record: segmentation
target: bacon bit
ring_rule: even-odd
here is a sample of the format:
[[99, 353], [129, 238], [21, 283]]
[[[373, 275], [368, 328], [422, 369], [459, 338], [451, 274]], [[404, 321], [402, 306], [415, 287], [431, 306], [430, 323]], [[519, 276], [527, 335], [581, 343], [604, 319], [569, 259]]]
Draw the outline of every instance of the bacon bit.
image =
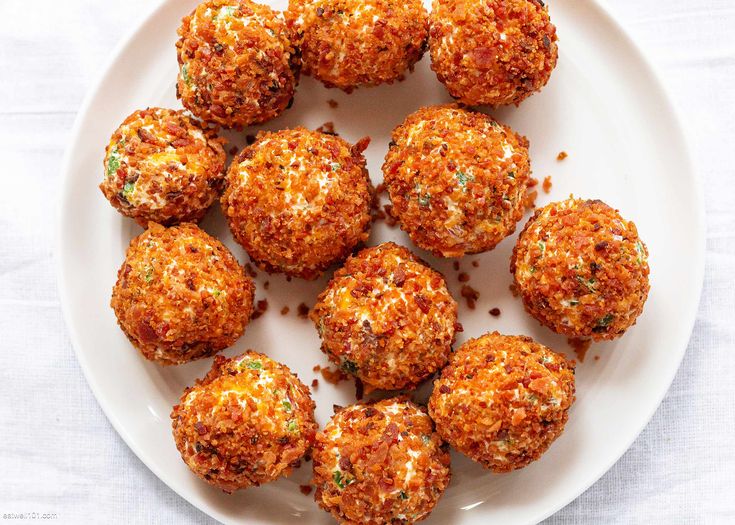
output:
[[538, 179], [531, 177], [528, 182], [527, 185], [528, 188], [533, 188], [538, 185]]
[[316, 131], [322, 133], [330, 135], [337, 135], [336, 131], [335, 133], [334, 123], [330, 121], [328, 121], [323, 124], [317, 128], [316, 127]]
[[568, 338], [567, 342], [573, 350], [580, 362], [584, 362], [586, 354], [589, 349], [591, 344], [591, 340], [587, 339], [577, 338]]
[[451, 392], [450, 388], [446, 385], [441, 385], [439, 389], [440, 393], [445, 394], [447, 394]]
[[568, 153], [564, 151], [561, 151], [557, 156], [557, 161], [561, 161], [565, 160], [568, 156]]
[[460, 333], [464, 331], [463, 325], [459, 322], [455, 322], [454, 325], [454, 331]]
[[538, 195], [538, 191], [531, 191], [526, 193], [523, 200], [523, 204], [526, 209], [530, 210], [535, 209], [536, 205], [535, 201]]
[[312, 388], [317, 389], [319, 386], [319, 382], [316, 378], [312, 380], [311, 385]]
[[232, 146], [229, 151], [230, 155], [236, 155], [238, 151], [238, 149], [236, 146]]
[[420, 310], [424, 313], [428, 313], [430, 309], [430, 305], [428, 301], [421, 293], [415, 295], [414, 299], [416, 303]]
[[300, 485], [299, 488], [301, 493], [306, 496], [310, 495], [310, 494], [312, 491], [312, 486], [308, 485]]
[[344, 407], [340, 405], [334, 404], [333, 405], [333, 411], [335, 414], [345, 409], [344, 408]]
[[321, 366], [319, 365], [315, 365], [312, 370], [315, 372], [319, 372], [321, 370]]
[[151, 144], [156, 144], [156, 138], [152, 133], [147, 130], [143, 128], [139, 128], [137, 131], [137, 135], [143, 142]]
[[378, 184], [375, 189], [375, 194], [378, 195], [382, 194], [386, 192], [386, 187], [385, 183], [382, 182]]
[[491, 67], [495, 62], [496, 57], [497, 53], [492, 48], [488, 47], [477, 47], [470, 53], [474, 61], [478, 68], [483, 69], [487, 69]]
[[460, 269], [460, 265], [458, 261], [454, 261], [453, 264], [453, 268], [455, 271], [459, 271]]
[[595, 355], [594, 358], [595, 361], [597, 361], [601, 358], [600, 357], [599, 355]]
[[246, 135], [246, 144], [248, 145], [252, 145], [256, 140], [256, 136], [251, 134], [247, 134], [249, 135]]
[[310, 307], [305, 304], [303, 302], [298, 305], [297, 310], [297, 316], [303, 319], [307, 319], [310, 309]]
[[497, 317], [501, 315], [501, 311], [499, 308], [495, 307], [490, 310], [489, 309], [489, 314], [493, 316], [493, 317]]
[[470, 275], [465, 272], [460, 272], [458, 276], [458, 278], [459, 282], [464, 283], [468, 282], [470, 279]]
[[509, 286], [509, 289], [513, 297], [517, 297], [519, 296], [519, 292], [515, 283], [511, 283]]
[[263, 285], [265, 290], [268, 290], [270, 285], [270, 282], [269, 281], [265, 281], [264, 285]]
[[549, 386], [549, 377], [543, 377], [541, 378], [537, 378], [532, 380], [529, 384], [528, 388], [539, 393], [544, 394], [548, 392]]
[[291, 309], [287, 306], [284, 306], [281, 310], [280, 312], [282, 316], [284, 316], [288, 314], [290, 310]]
[[197, 421], [194, 426], [199, 435], [203, 435], [207, 433], [207, 428], [202, 422], [198, 421]]
[[334, 109], [338, 107], [338, 103], [337, 101], [333, 99], [329, 99], [328, 101], [327, 99], [327, 104], [328, 104], [330, 108]]
[[516, 426], [522, 422], [526, 417], [526, 413], [525, 408], [522, 408], [515, 410], [511, 419], [511, 424], [515, 426]]
[[347, 380], [349, 378], [348, 374], [347, 374], [340, 369], [333, 369], [330, 367], [325, 367], [320, 370], [321, 374], [325, 381], [331, 384], [336, 385], [343, 381]]
[[468, 308], [474, 310], [476, 306], [476, 302], [479, 298], [480, 293], [469, 285], [463, 285], [461, 289], [461, 296], [466, 299]]
[[608, 246], [608, 241], [602, 241], [594, 245], [594, 247], [595, 251], [604, 251]]
[[497, 420], [488, 430], [488, 432], [493, 433], [499, 431], [502, 424], [501, 420]]
[[392, 212], [393, 208], [391, 204], [387, 204], [383, 207], [386, 215], [385, 220], [386, 224], [390, 227], [395, 227], [397, 223], [397, 219], [395, 217]]
[[257, 301], [255, 310], [253, 312], [251, 319], [254, 320], [260, 317], [266, 312], [268, 307], [268, 303], [267, 299]]
[[552, 181], [551, 176], [548, 176], [544, 178], [543, 182], [542, 187], [545, 193], [549, 193], [552, 187]]
[[358, 401], [363, 399], [364, 395], [364, 384], [359, 378], [355, 377], [356, 397]]
[[363, 153], [368, 147], [371, 141], [371, 139], [368, 135], [358, 140], [351, 149], [351, 152], [358, 155]]
[[472, 261], [472, 263], [471, 263], [474, 268], [478, 268], [479, 266], [479, 261], [475, 260], [476, 261]]
[[257, 273], [253, 267], [250, 263], [245, 263], [244, 267], [246, 271], [251, 278], [255, 278], [257, 277]]

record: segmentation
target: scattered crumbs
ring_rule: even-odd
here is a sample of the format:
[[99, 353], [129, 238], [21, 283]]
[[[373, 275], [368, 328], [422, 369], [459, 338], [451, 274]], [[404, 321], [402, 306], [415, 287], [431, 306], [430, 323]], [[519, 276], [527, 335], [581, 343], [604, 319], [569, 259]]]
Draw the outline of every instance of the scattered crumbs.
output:
[[308, 454], [305, 454], [304, 458], [303, 458], [305, 462], [309, 462], [313, 459], [312, 458], [310, 453], [306, 453]]
[[527, 185], [528, 188], [533, 188], [538, 185], [538, 179], [531, 177]]
[[557, 161], [562, 161], [568, 157], [568, 153], [565, 151], [561, 151], [557, 156]]
[[386, 192], [386, 186], [384, 182], [382, 182], [378, 184], [375, 189], [375, 193], [376, 195], [380, 195]]
[[247, 145], [251, 145], [255, 142], [256, 138], [256, 136], [251, 134], [247, 134], [249, 135], [246, 135], [246, 143]]
[[464, 283], [468, 282], [470, 279], [470, 275], [465, 272], [461, 272], [458, 274], [458, 278], [459, 282]]
[[235, 146], [234, 145], [231, 149], [230, 147], [229, 153], [234, 156], [235, 155], [237, 154], [238, 150], [239, 149]]
[[310, 309], [310, 307], [305, 304], [303, 302], [298, 305], [297, 310], [297, 314], [300, 318], [307, 319]]
[[551, 176], [548, 176], [544, 178], [543, 182], [542, 187], [545, 193], [549, 193], [552, 187], [552, 181]]
[[287, 306], [284, 306], [281, 310], [280, 312], [282, 316], [284, 316], [288, 314], [290, 310], [291, 309]]
[[338, 103], [337, 101], [333, 99], [329, 99], [328, 101], [327, 99], [327, 104], [328, 104], [330, 108], [334, 109], [338, 107]]
[[318, 388], [319, 384], [319, 383], [318, 379], [314, 378], [311, 383], [311, 387], [315, 389]]
[[497, 317], [501, 315], [501, 311], [499, 308], [495, 307], [490, 310], [489, 309], [489, 314], [494, 317]]
[[348, 375], [343, 371], [339, 368], [333, 369], [330, 367], [323, 367], [320, 371], [322, 376], [328, 383], [336, 385], [343, 381], [348, 379]]
[[344, 408], [343, 406], [335, 404], [333, 404], [333, 411], [335, 414], [343, 410]]
[[595, 355], [594, 358], [595, 361], [597, 361], [601, 358], [600, 357], [599, 355]]
[[475, 310], [476, 302], [479, 298], [479, 292], [470, 286], [465, 284], [461, 289], [461, 296], [466, 299], [468, 308]]
[[317, 365], [314, 366], [312, 370], [315, 372], [319, 372], [321, 370], [321, 366], [317, 364]]
[[335, 130], [334, 123], [330, 121], [326, 122], [317, 128], [316, 131], [319, 132], [330, 135], [334, 135], [336, 136], [338, 135]]
[[267, 290], [269, 289], [270, 283], [269, 281], [265, 281], [263, 287], [264, 285], [264, 289]]
[[455, 271], [459, 271], [460, 267], [460, 265], [458, 261], [454, 261], [453, 264], [453, 268]]
[[289, 275], [290, 276], [286, 276], [286, 280], [287, 282], [291, 282], [292, 281], [292, 277]]
[[378, 208], [374, 208], [372, 212], [373, 221], [374, 220], [384, 220], [388, 217], [387, 216], [384, 211]]
[[463, 325], [459, 322], [455, 322], [454, 324], [454, 328], [455, 332], [460, 333], [464, 331]]
[[251, 278], [255, 278], [257, 277], [257, 273], [253, 267], [250, 263], [245, 263], [244, 267], [247, 273]]
[[573, 350], [580, 362], [584, 362], [585, 356], [590, 347], [591, 343], [591, 339], [573, 338], [568, 338], [567, 342]]
[[392, 211], [392, 205], [388, 204], [387, 204], [383, 206], [383, 208], [386, 216], [385, 219], [386, 224], [390, 227], [394, 227], [397, 223], [397, 219], [393, 216]]
[[356, 400], [360, 401], [361, 400], [363, 399], [364, 395], [364, 387], [363, 383], [359, 378], [355, 377], [356, 396]]
[[252, 314], [251, 319], [255, 320], [262, 316], [266, 312], [268, 307], [268, 303], [267, 299], [257, 301], [256, 306]]
[[519, 296], [519, 293], [517, 287], [515, 283], [511, 283], [509, 286], [509, 289], [514, 298]]
[[306, 496], [310, 495], [310, 494], [312, 491], [312, 486], [310, 485], [300, 485], [299, 488], [301, 493]]
[[536, 205], [535, 202], [538, 195], [538, 192], [534, 190], [526, 193], [524, 197], [523, 203], [525, 208], [529, 210], [535, 209]]
[[479, 266], [479, 261], [475, 260], [470, 264], [475, 268], [478, 268]]

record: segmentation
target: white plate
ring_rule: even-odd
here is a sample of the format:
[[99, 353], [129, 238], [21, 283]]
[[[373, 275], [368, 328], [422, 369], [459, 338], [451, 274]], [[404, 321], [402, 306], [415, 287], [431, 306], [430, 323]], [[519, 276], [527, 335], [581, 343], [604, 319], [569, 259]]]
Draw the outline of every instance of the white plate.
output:
[[[530, 138], [532, 166], [536, 177], [554, 176], [551, 195], [540, 192], [540, 204], [574, 195], [605, 200], [635, 222], [651, 253], [651, 293], [639, 323], [617, 342], [594, 345], [577, 373], [578, 395], [565, 432], [541, 460], [520, 471], [503, 475], [492, 475], [458, 454], [453, 454], [453, 481], [427, 523], [531, 523], [541, 520], [576, 497], [602, 475], [624, 453], [653, 414], [669, 386], [685, 350], [695, 318], [703, 274], [703, 208], [682, 130], [660, 83], [635, 46], [601, 6], [592, 1], [556, 0], [550, 9], [560, 37], [560, 60], [548, 86], [518, 107], [493, 113]], [[141, 230], [114, 211], [98, 191], [104, 147], [115, 127], [133, 110], [153, 105], [180, 107], [174, 96], [176, 27], [197, 1], [171, 0], [162, 2], [121, 45], [81, 110], [65, 164], [59, 236], [61, 298], [74, 347], [91, 388], [114, 427], [145, 464], [175, 491], [212, 517], [231, 523], [331, 522], [331, 518], [297, 489], [311, 477], [309, 462], [288, 479], [228, 496], [197, 480], [180, 459], [171, 436], [169, 414], [181, 391], [209, 368], [211, 360], [164, 369], [141, 358], [118, 329], [108, 300], [129, 240]], [[429, 68], [427, 55], [405, 82], [375, 89], [361, 89], [348, 96], [303, 77], [293, 108], [265, 128], [276, 129], [302, 124], [313, 128], [332, 120], [340, 134], [352, 142], [367, 134], [373, 139], [367, 155], [371, 177], [377, 184], [391, 129], [416, 108], [449, 99]], [[309, 385], [315, 364], [325, 364], [314, 327], [292, 314], [301, 300], [311, 305], [326, 280], [308, 283], [259, 274], [257, 296], [269, 298], [269, 313], [253, 323], [228, 356], [251, 347], [289, 365]], [[480, 267], [474, 270], [466, 260], [462, 268], [473, 271], [471, 284], [482, 293], [476, 311], [461, 305], [460, 319], [466, 329], [459, 341], [494, 329], [509, 334], [528, 334], [557, 350], [570, 353], [564, 339], [539, 326], [508, 291], [511, 278], [507, 267], [514, 237], [480, 258]], [[348, 382], [336, 388], [322, 381], [315, 395], [318, 423], [325, 424], [334, 405], [354, 401], [354, 387]], [[243, 263], [248, 258], [232, 240], [217, 208], [211, 211], [202, 226], [226, 242]], [[371, 245], [388, 238], [411, 246], [406, 236], [381, 224], [375, 226]], [[459, 285], [450, 263], [421, 254], [446, 274], [457, 297]], [[554, 160], [561, 149], [571, 154], [563, 163]], [[284, 317], [278, 313], [283, 305], [291, 306], [292, 315]], [[503, 310], [499, 319], [487, 314], [493, 306]], [[330, 97], [340, 102], [336, 110], [327, 105]], [[270, 280], [268, 292], [261, 284]]]

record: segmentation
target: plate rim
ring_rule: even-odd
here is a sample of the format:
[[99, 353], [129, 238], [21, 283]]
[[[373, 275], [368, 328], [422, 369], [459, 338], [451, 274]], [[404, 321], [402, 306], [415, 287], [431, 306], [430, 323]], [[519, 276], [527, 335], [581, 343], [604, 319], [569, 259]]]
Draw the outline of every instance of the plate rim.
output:
[[[657, 95], [677, 128], [671, 131], [676, 135], [682, 147], [678, 154], [685, 160], [684, 167], [691, 180], [694, 192], [692, 202], [696, 204], [696, 224], [692, 226], [698, 241], [691, 255], [695, 263], [692, 273], [696, 299], [687, 307], [686, 316], [688, 337], [686, 343], [676, 350], [676, 366], [672, 368], [665, 382], [668, 386], [657, 397], [656, 401], [638, 429], [611, 455], [611, 461], [599, 472], [594, 473], [576, 487], [571, 497], [560, 498], [559, 502], [539, 512], [528, 523], [537, 523], [551, 516], [578, 498], [607, 473], [630, 448], [650, 422], [669, 391], [683, 360], [690, 342], [700, 305], [704, 283], [706, 244], [706, 216], [702, 177], [695, 167], [691, 151], [691, 141], [681, 112], [674, 102], [654, 61], [650, 59], [647, 50], [639, 45], [613, 12], [606, 0], [586, 0], [599, 11], [618, 34], [628, 45], [658, 91]], [[169, 484], [165, 476], [145, 451], [132, 445], [133, 440], [102, 392], [81, 350], [76, 330], [71, 321], [70, 303], [68, 285], [64, 278], [66, 266], [63, 253], [64, 239], [64, 224], [74, 150], [82, 130], [82, 124], [101, 85], [125, 50], [141, 31], [146, 22], [173, 0], [158, 0], [140, 15], [117, 43], [90, 85], [79, 108], [65, 148], [60, 174], [60, 190], [57, 202], [54, 253], [56, 280], [63, 320], [78, 363], [99, 406], [116, 432], [135, 455], [156, 477], [181, 498], [209, 517], [221, 521], [212, 510], [201, 505], [199, 501], [190, 499]]]

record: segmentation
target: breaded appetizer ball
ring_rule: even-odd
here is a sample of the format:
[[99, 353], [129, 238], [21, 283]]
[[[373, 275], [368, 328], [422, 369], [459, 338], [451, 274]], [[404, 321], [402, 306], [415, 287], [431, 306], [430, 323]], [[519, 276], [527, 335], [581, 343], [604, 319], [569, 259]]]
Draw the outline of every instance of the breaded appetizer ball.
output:
[[421, 0], [290, 0], [286, 17], [297, 36], [297, 41], [302, 53], [304, 72], [323, 82], [328, 87], [337, 87], [348, 92], [361, 85], [366, 86], [395, 82], [422, 57], [426, 47], [428, 35], [428, 16]]
[[310, 279], [315, 279], [332, 264], [343, 260], [359, 245], [367, 240], [371, 223], [370, 210], [372, 190], [362, 152], [369, 142], [365, 138], [354, 146], [338, 137], [300, 128], [259, 134], [255, 143], [241, 151], [228, 169], [226, 189], [222, 197], [223, 210], [235, 238], [259, 267], [269, 272]]
[[229, 360], [221, 355], [216, 356], [211, 371], [194, 386], [186, 389], [171, 414], [173, 433], [177, 447], [184, 461], [197, 476], [228, 493], [269, 482], [283, 476], [288, 476], [312, 447], [317, 429], [314, 414], [315, 405], [306, 386], [284, 365], [270, 359], [262, 354], [249, 350], [242, 355]]
[[574, 363], [528, 337], [500, 335], [496, 332], [465, 342], [452, 356], [450, 362], [434, 385], [434, 389], [429, 402], [429, 412], [440, 435], [456, 449], [494, 472], [507, 472], [524, 467], [539, 458], [562, 432], [568, 417], [568, 411], [575, 398]]
[[433, 423], [423, 408], [401, 398], [393, 398], [374, 403], [352, 405], [337, 412], [323, 430], [317, 434], [313, 455], [315, 498], [318, 504], [340, 523], [377, 525], [382, 524], [411, 524], [425, 519], [433, 509], [450, 481], [450, 459], [447, 447], [433, 428]]
[[383, 168], [384, 178], [393, 206], [392, 213], [416, 245], [438, 256], [455, 257], [488, 251], [513, 232], [524, 211], [523, 200], [530, 174], [527, 139], [482, 113], [466, 110], [453, 105], [425, 107], [408, 116], [404, 123], [395, 128]]
[[426, 265], [405, 248], [389, 242], [375, 247], [365, 249], [347, 260], [343, 268], [339, 269], [320, 296], [310, 315], [322, 340], [322, 350], [330, 360], [361, 380], [368, 390], [377, 389], [393, 390], [414, 388], [446, 364], [454, 337], [457, 318], [457, 305], [448, 290], [443, 276]]
[[121, 328], [135, 347], [148, 359], [164, 365], [179, 364], [210, 356], [234, 343], [243, 333], [253, 311], [254, 284], [234, 257], [224, 245], [193, 224], [184, 224], [167, 229], [152, 222], [146, 231], [131, 241], [124, 263], [118, 272], [118, 280], [113, 289], [111, 304]]
[[190, 15], [184, 18], [178, 32], [180, 38], [176, 45], [179, 65], [177, 94], [184, 106], [200, 119], [229, 128], [261, 123], [276, 117], [291, 104], [298, 81], [300, 62], [298, 54], [291, 42], [292, 36], [282, 16], [267, 6], [247, 0], [205, 0]]
[[104, 195], [119, 212], [134, 219], [143, 227], [150, 221], [168, 225], [184, 222], [198, 222], [219, 194], [223, 183], [226, 157], [221, 141], [212, 131], [200, 128], [185, 112], [159, 108], [149, 108], [131, 114], [113, 134], [107, 147], [104, 162], [105, 177], [99, 187]]
[[544, 325], [558, 333], [573, 337], [589, 337], [595, 340], [611, 340], [619, 337], [634, 324], [641, 313], [649, 291], [648, 250], [640, 239], [634, 223], [626, 220], [615, 210], [600, 200], [571, 199], [550, 204], [536, 212], [527, 223], [518, 240], [511, 259], [511, 270], [526, 310]]
[[432, 68], [453, 97], [468, 105], [485, 104], [495, 106], [517, 104], [545, 86], [557, 62], [558, 54], [556, 29], [550, 20], [547, 8], [541, 0], [434, 0], [430, 20], [430, 36], [429, 40]]

